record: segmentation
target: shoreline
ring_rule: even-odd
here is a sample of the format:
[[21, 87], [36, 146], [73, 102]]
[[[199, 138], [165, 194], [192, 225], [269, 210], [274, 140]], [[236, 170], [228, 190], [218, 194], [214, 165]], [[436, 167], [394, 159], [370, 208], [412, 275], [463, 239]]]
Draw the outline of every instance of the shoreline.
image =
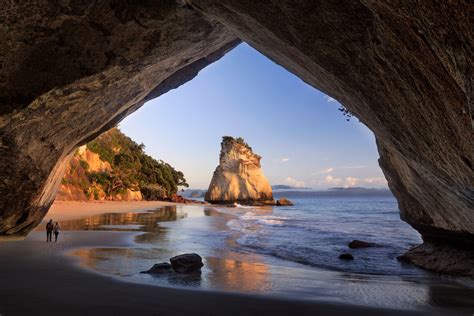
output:
[[[97, 315], [154, 315], [164, 313], [172, 313], [176, 315], [311, 315], [422, 315], [426, 314], [437, 315], [431, 311], [422, 312], [370, 307], [327, 302], [311, 301], [260, 295], [196, 289], [181, 289], [170, 287], [163, 287], [126, 281], [81, 267], [80, 260], [68, 254], [74, 250], [82, 248], [107, 247], [129, 247], [133, 245], [132, 238], [140, 233], [131, 232], [89, 231], [70, 231], [61, 234], [59, 243], [46, 243], [43, 231], [34, 231], [23, 241], [0, 242], [0, 279], [2, 283], [0, 290], [0, 315], [26, 315], [37, 314], [60, 315], [81, 315], [86, 314]], [[118, 212], [139, 212], [149, 210], [151, 206], [157, 207], [177, 204], [168, 202], [108, 202], [102, 203], [62, 202], [55, 205], [45, 219], [55, 216], [61, 220], [113, 211]], [[70, 214], [59, 214], [66, 208], [71, 210]], [[118, 209], [116, 204], [123, 204]]]
[[[106, 246], [111, 247], [127, 247], [130, 233], [114, 232], [92, 232], [68, 233], [73, 241], [64, 241], [57, 244], [43, 242], [43, 233], [35, 232], [24, 241], [16, 242], [8, 242], [0, 244], [0, 278], [5, 286], [0, 288], [0, 314], [5, 315], [25, 315], [40, 314], [57, 315], [135, 315], [153, 315], [171, 312], [176, 315], [304, 315], [314, 315], [318, 313], [334, 315], [406, 315], [420, 315], [425, 314], [411, 311], [404, 311], [290, 299], [238, 293], [219, 292], [206, 290], [182, 289], [155, 286], [124, 281], [82, 268], [79, 261], [66, 253], [82, 247]], [[61, 295], [56, 300], [55, 292]]]

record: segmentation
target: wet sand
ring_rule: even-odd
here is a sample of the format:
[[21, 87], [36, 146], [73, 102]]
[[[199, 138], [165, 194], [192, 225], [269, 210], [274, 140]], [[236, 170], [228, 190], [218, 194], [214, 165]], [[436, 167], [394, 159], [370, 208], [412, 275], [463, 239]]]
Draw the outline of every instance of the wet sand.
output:
[[102, 202], [86, 202], [64, 201], [56, 201], [50, 209], [44, 220], [48, 220], [51, 218], [55, 220], [67, 220], [79, 218], [86, 216], [91, 216], [111, 212], [119, 213], [132, 212], [140, 212], [154, 209], [159, 207], [173, 205], [177, 205], [177, 203], [161, 201], [146, 201], [124, 202], [106, 201]]
[[[35, 231], [23, 241], [0, 242], [0, 312], [1, 316], [20, 315], [156, 315], [164, 314], [179, 315], [409, 315], [420, 315], [420, 313], [319, 302], [278, 299], [254, 295], [247, 295], [197, 290], [165, 288], [125, 282], [80, 268], [80, 261], [64, 254], [74, 249], [85, 247], [126, 247], [132, 244], [132, 238], [138, 233], [128, 232], [105, 232], [101, 231], [69, 232], [62, 234], [59, 243], [45, 243], [45, 232]], [[54, 205], [47, 217], [57, 220], [69, 219], [112, 211], [119, 212], [142, 211], [165, 205], [171, 205], [162, 202], [98, 203], [61, 202]]]

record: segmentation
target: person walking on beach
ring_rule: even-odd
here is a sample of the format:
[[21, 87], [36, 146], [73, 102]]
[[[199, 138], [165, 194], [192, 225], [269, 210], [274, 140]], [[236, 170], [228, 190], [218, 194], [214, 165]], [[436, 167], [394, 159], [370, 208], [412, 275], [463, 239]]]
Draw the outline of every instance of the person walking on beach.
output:
[[51, 242], [52, 240], [52, 233], [54, 228], [53, 221], [51, 218], [50, 220], [46, 225], [47, 241], [47, 242]]
[[58, 236], [61, 228], [60, 227], [59, 222], [55, 222], [57, 223], [55, 224], [53, 229], [55, 237], [55, 242], [57, 242]]

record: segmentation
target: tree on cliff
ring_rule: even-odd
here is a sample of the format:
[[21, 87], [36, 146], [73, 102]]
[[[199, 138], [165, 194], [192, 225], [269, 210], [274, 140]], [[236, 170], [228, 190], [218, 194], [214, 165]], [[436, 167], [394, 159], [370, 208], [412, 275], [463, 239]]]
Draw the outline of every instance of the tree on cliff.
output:
[[250, 150], [251, 151], [252, 151], [252, 147], [245, 141], [243, 137], [239, 137], [235, 138], [231, 136], [223, 136], [223, 140], [225, 141], [228, 140], [235, 141], [235, 142], [244, 146]]

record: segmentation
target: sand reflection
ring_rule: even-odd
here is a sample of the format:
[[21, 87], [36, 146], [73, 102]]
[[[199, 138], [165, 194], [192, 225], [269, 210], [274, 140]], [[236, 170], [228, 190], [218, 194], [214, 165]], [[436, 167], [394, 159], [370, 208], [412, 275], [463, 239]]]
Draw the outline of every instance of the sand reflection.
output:
[[[225, 239], [226, 249], [220, 249], [219, 257], [211, 256], [206, 256], [206, 270], [208, 270], [207, 277], [211, 287], [227, 290], [247, 292], [259, 292], [271, 290], [270, 273], [269, 268], [261, 259], [258, 255], [252, 254], [242, 255], [228, 250], [238, 248], [234, 235], [230, 234]], [[235, 217], [229, 214], [224, 213], [212, 208], [207, 207], [203, 210], [205, 216], [222, 218], [225, 220], [219, 221], [212, 221], [211, 226], [214, 231], [220, 231], [228, 229], [226, 223]], [[233, 260], [238, 257], [247, 261]], [[261, 212], [269, 212], [266, 209]]]
[[187, 217], [186, 213], [177, 212], [177, 206], [165, 206], [150, 211], [139, 213], [135, 212], [117, 213], [108, 213], [89, 216], [77, 219], [61, 221], [62, 230], [71, 231], [133, 231], [156, 232], [159, 230], [159, 226], [158, 222], [173, 221]]
[[269, 275], [269, 269], [267, 265], [263, 263], [246, 262], [213, 257], [207, 257], [206, 260], [207, 267], [210, 271], [209, 280], [213, 287], [220, 288], [226, 290], [234, 290], [246, 292], [262, 292], [271, 290]]
[[[196, 249], [201, 244], [194, 244], [196, 237], [193, 227], [200, 223], [198, 231], [204, 227], [203, 233], [210, 232], [222, 232], [228, 230], [226, 223], [235, 216], [221, 212], [212, 208], [201, 209], [194, 213], [187, 209], [194, 222], [160, 226], [160, 222], [165, 222], [175, 221], [187, 217], [187, 213], [179, 212], [177, 206], [170, 206], [143, 213], [109, 213], [85, 217], [81, 219], [62, 221], [63, 230], [90, 231], [140, 231], [145, 233], [135, 236], [136, 247], [111, 248], [103, 247], [77, 249], [71, 253], [79, 259], [80, 265], [106, 274], [133, 278], [154, 284], [177, 286], [213, 288], [232, 291], [251, 292], [264, 292], [272, 290], [271, 276], [269, 267], [257, 255], [236, 253], [231, 250], [237, 248], [234, 234], [223, 234], [221, 240], [222, 246], [219, 252], [215, 252], [211, 249]], [[205, 265], [200, 275], [182, 275], [173, 273], [155, 276], [145, 275], [138, 273], [147, 269], [156, 262], [167, 261], [171, 257], [180, 253], [186, 249], [198, 251], [203, 257]], [[216, 220], [206, 220], [204, 226], [200, 219], [205, 217], [212, 217]], [[209, 242], [203, 241], [205, 245]]]

